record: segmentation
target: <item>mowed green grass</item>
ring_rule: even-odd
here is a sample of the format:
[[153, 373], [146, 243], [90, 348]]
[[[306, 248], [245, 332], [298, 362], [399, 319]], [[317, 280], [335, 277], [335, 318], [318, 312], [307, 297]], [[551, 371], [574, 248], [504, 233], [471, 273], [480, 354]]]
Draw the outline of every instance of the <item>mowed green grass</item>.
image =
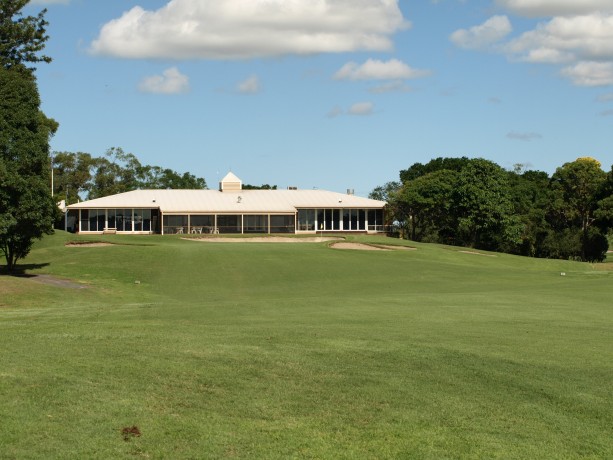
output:
[[[461, 248], [416, 244], [414, 251], [363, 251], [330, 249], [326, 243], [291, 244], [267, 243], [238, 244], [193, 242], [171, 237], [102, 237], [116, 245], [105, 247], [65, 247], [64, 243], [77, 237], [60, 232], [39, 242], [24, 263], [32, 267], [29, 273], [45, 274], [86, 284], [88, 289], [50, 286], [31, 279], [1, 276], [0, 284], [0, 458], [600, 458], [613, 458], [613, 273], [611, 266], [529, 259], [500, 254], [480, 255], [461, 252]], [[410, 244], [397, 240], [358, 236], [354, 240], [391, 244]], [[122, 428], [137, 426], [142, 436], [123, 438]]]

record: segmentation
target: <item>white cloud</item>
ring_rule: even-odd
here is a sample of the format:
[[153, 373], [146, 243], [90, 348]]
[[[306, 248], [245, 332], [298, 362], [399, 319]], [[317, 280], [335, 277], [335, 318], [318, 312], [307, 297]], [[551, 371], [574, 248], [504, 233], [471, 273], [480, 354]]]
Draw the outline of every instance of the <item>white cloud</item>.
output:
[[515, 13], [529, 17], [546, 16], [582, 15], [597, 12], [613, 12], [613, 2], [610, 0], [497, 0], [497, 4]]
[[508, 133], [506, 137], [513, 140], [517, 140], [529, 142], [529, 141], [541, 139], [542, 135], [538, 133], [534, 132], [522, 132], [512, 131]]
[[613, 62], [596, 62], [582, 61], [573, 66], [568, 67], [562, 70], [562, 75], [563, 75], [571, 79], [575, 85], [582, 86], [596, 87], [597, 86], [608, 86], [613, 85]]
[[362, 50], [390, 50], [393, 45], [390, 37], [396, 32], [408, 27], [396, 0], [171, 0], [162, 8], [150, 11], [137, 6], [102, 27], [97, 39], [92, 42], [90, 50], [93, 54], [126, 58], [219, 59], [237, 59], [294, 54], [304, 55], [316, 53], [343, 52]]
[[261, 85], [259, 79], [256, 75], [253, 75], [248, 78], [237, 85], [237, 92], [245, 94], [255, 94], [261, 92]]
[[351, 106], [347, 112], [349, 115], [364, 116], [372, 115], [374, 111], [374, 104], [370, 102], [359, 102], [361, 103], [356, 103]]
[[155, 75], [144, 78], [140, 83], [138, 87], [140, 91], [149, 93], [162, 94], [177, 94], [189, 92], [189, 78], [181, 73], [176, 67], [172, 67], [165, 70], [162, 75]]
[[511, 55], [530, 62], [553, 63], [569, 62], [581, 60], [602, 60], [613, 59], [613, 15], [606, 15], [595, 13], [590, 15], [570, 17], [557, 17], [548, 22], [539, 24], [536, 29], [525, 33], [510, 42], [505, 46], [505, 50]]
[[496, 16], [479, 26], [454, 32], [450, 39], [459, 46], [466, 48], [493, 50], [503, 53], [512, 61], [559, 65], [561, 75], [570, 79], [577, 86], [613, 86], [613, 0], [497, 0], [497, 4], [515, 13], [527, 16], [550, 16], [550, 19], [538, 23], [536, 27], [502, 44], [490, 47], [511, 32], [511, 26], [502, 19], [492, 20], [506, 16]]
[[350, 62], [346, 64], [334, 74], [334, 79], [363, 80], [397, 80], [424, 77], [431, 73], [426, 70], [413, 69], [402, 61], [395, 59], [391, 59], [387, 61], [369, 59], [361, 65], [354, 62]]
[[457, 30], [451, 34], [450, 39], [458, 47], [470, 49], [479, 49], [487, 47], [505, 38], [508, 34], [512, 32], [512, 26], [507, 16], [499, 15], [490, 18], [482, 24], [466, 29], [461, 29]]

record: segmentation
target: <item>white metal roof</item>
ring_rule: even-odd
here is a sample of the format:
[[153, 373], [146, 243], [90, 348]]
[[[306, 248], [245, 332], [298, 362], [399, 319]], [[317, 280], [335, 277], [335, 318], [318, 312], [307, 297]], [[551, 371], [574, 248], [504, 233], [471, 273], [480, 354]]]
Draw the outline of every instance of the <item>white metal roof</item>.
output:
[[222, 192], [215, 190], [137, 190], [69, 205], [68, 209], [101, 209], [124, 208], [158, 208], [164, 213], [295, 213], [297, 208], [370, 208], [381, 209], [386, 202], [345, 194], [321, 190], [244, 190], [229, 192]]

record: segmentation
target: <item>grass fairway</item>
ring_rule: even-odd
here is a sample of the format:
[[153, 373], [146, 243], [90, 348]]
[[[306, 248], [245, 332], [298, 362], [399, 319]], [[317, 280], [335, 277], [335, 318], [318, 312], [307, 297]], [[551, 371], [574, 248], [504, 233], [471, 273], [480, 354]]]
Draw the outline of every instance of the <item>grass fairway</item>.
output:
[[[0, 458], [477, 458], [613, 458], [613, 272], [611, 266], [460, 252], [460, 248], [416, 244], [415, 251], [363, 251], [330, 249], [326, 243], [285, 244], [265, 243], [240, 244], [191, 242], [172, 237], [101, 237], [117, 245], [102, 247], [66, 247], [63, 243], [76, 237], [60, 232], [39, 242], [24, 263], [32, 267], [29, 273], [46, 274], [88, 285], [86, 289], [45, 284], [33, 279], [0, 276]], [[358, 236], [354, 240], [400, 245], [403, 241]], [[122, 435], [122, 428], [138, 427], [141, 436]]]

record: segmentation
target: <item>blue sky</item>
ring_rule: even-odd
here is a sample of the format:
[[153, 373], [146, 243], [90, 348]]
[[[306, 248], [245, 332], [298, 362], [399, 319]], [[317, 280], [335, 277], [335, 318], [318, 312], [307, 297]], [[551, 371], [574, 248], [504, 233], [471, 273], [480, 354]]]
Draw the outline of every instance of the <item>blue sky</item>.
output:
[[45, 50], [55, 61], [38, 67], [37, 74], [44, 112], [61, 124], [52, 144], [53, 151], [83, 151], [99, 157], [112, 146], [135, 154], [142, 163], [162, 166], [204, 177], [212, 189], [230, 169], [247, 183], [342, 191], [352, 187], [358, 195], [366, 195], [376, 186], [398, 178], [399, 169], [440, 156], [484, 157], [510, 169], [518, 162], [551, 173], [559, 166], [582, 156], [593, 156], [608, 170], [613, 163], [613, 0], [252, 0], [33, 0], [24, 12], [32, 15], [46, 7], [50, 39]]

